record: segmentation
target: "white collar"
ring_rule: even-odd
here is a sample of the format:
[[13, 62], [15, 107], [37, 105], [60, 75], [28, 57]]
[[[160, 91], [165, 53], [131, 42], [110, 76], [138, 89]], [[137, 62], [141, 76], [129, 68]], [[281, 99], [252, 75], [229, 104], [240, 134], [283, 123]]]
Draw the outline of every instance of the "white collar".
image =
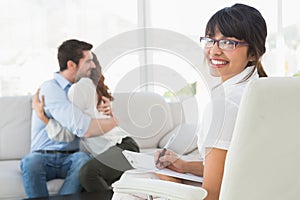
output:
[[[248, 66], [250, 67], [246, 67], [243, 71], [238, 74], [234, 76], [222, 83], [223, 86], [226, 87], [236, 84], [242, 81], [244, 77], [245, 78], [248, 74], [250, 74], [254, 67], [255, 66]], [[253, 74], [249, 78], [249, 80], [253, 78], [251, 77], [256, 77], [257, 75], [256, 69]]]

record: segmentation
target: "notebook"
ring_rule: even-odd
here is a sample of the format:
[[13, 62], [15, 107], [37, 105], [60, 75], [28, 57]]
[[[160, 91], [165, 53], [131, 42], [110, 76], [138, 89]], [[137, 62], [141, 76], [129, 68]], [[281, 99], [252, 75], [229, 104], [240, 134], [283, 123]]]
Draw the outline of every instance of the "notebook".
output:
[[204, 178], [188, 173], [180, 173], [166, 168], [162, 169], [160, 169], [156, 168], [153, 155], [151, 155], [144, 153], [139, 153], [126, 150], [122, 151], [122, 152], [132, 167], [136, 169], [142, 170], [146, 172], [153, 172], [174, 177], [188, 180], [198, 182], [202, 182]]

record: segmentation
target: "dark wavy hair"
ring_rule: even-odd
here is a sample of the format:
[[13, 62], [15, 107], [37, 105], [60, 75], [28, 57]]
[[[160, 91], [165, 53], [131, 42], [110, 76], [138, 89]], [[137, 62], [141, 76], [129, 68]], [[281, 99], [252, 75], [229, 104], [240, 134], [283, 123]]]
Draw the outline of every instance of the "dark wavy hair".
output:
[[92, 69], [90, 78], [91, 78], [96, 87], [97, 99], [98, 99], [97, 104], [97, 106], [101, 104], [102, 100], [102, 96], [104, 96], [108, 98], [112, 101], [113, 99], [108, 87], [104, 82], [105, 78], [102, 73], [102, 69], [100, 64], [95, 53], [92, 52], [93, 57], [93, 61], [96, 67], [97, 68]]
[[256, 67], [259, 77], [268, 77], [262, 66], [261, 59], [266, 50], [265, 46], [267, 34], [267, 28], [266, 23], [263, 17], [260, 12], [256, 9], [250, 6], [243, 4], [237, 3], [230, 7], [223, 8], [217, 12], [211, 17], [206, 26], [205, 35], [210, 37], [214, 36], [216, 31], [220, 31], [225, 37], [234, 37], [240, 40], [245, 40], [249, 44], [248, 55], [252, 56], [256, 59], [248, 63], [247, 66], [251, 66], [254, 65], [255, 67], [251, 73], [246, 76], [243, 80], [247, 80], [254, 72]]

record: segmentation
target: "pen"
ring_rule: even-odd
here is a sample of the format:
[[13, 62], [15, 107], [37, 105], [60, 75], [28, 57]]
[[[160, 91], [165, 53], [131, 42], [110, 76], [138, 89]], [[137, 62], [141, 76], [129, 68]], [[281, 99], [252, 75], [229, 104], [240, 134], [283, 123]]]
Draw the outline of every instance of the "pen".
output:
[[175, 134], [173, 134], [169, 139], [167, 143], [164, 147], [158, 158], [156, 162], [156, 166], [159, 162], [159, 159], [164, 156], [171, 143], [172, 143], [175, 137]]

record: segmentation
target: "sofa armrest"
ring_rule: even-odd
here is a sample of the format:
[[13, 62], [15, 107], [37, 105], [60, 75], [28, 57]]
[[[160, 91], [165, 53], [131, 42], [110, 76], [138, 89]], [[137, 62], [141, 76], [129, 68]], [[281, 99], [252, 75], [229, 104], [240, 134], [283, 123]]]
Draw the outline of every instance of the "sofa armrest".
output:
[[9, 97], [0, 97], [0, 108], [1, 112], [0, 119], [0, 142], [1, 146], [0, 151], [0, 160], [6, 160], [20, 159], [30, 151], [30, 145], [31, 123], [31, 116], [32, 112], [31, 103], [32, 96], [13, 96]]
[[175, 138], [169, 148], [178, 154], [183, 155], [189, 154], [191, 152], [197, 149], [197, 135], [198, 129], [197, 125], [184, 123], [177, 126], [172, 130], [165, 135], [160, 141], [158, 146], [159, 148], [163, 148], [166, 144], [169, 139], [172, 135], [175, 135]]

